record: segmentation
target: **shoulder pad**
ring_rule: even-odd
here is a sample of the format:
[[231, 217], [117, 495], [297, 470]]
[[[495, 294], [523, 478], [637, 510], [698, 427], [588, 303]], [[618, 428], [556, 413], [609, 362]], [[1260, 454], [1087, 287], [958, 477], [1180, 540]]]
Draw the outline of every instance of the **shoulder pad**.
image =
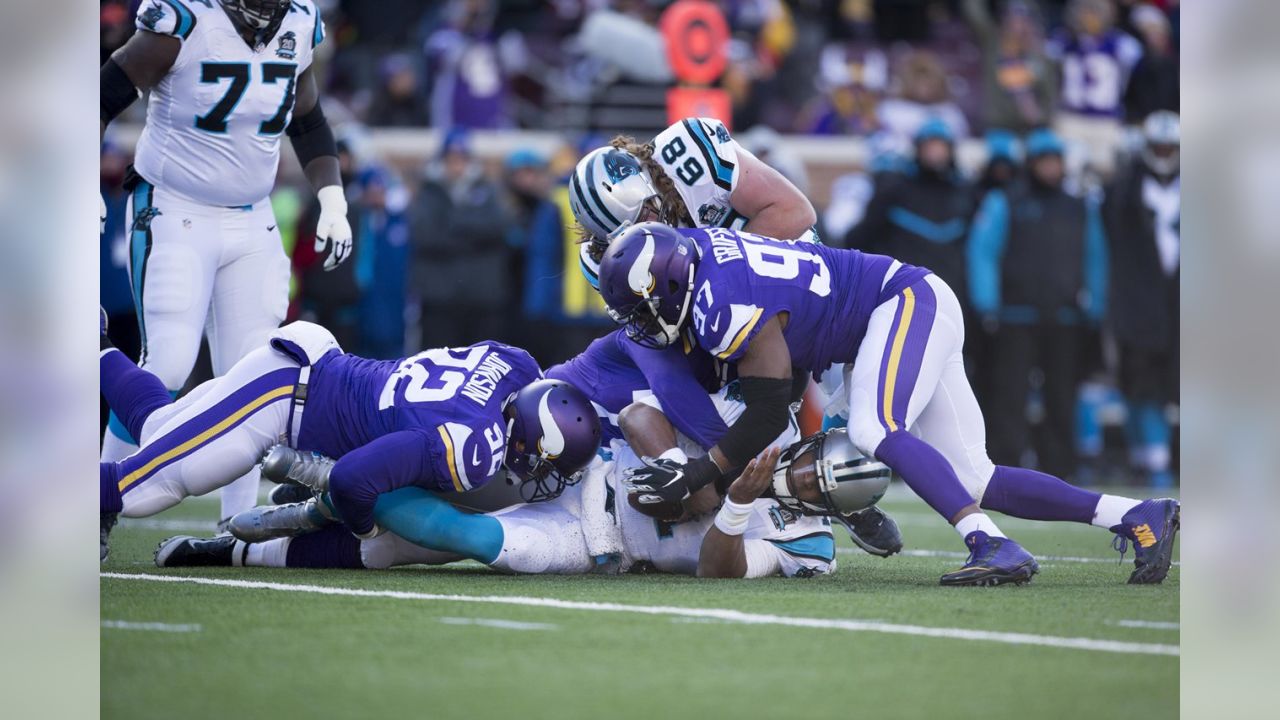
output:
[[[188, 0], [145, 0], [138, 8], [135, 23], [138, 29], [159, 34], [176, 37], [182, 40], [188, 39], [197, 25], [196, 13], [186, 4]], [[203, 3], [207, 0], [196, 0]]]
[[312, 0], [293, 0], [289, 16], [300, 17], [308, 22], [310, 29], [307, 35], [313, 49], [319, 46], [326, 37], [326, 28], [320, 12]]

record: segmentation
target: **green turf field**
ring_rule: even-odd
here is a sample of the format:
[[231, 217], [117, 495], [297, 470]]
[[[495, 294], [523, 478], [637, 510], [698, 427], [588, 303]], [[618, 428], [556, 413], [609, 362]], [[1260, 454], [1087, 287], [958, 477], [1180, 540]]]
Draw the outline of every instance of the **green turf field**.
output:
[[171, 534], [208, 534], [218, 505], [200, 498], [147, 521], [124, 521], [112, 534], [112, 556], [102, 572], [248, 582], [251, 587], [104, 576], [101, 582], [102, 711], [107, 718], [592, 718], [1064, 718], [1175, 717], [1178, 711], [1179, 569], [1176, 565], [1163, 586], [1126, 586], [1130, 562], [1119, 565], [1107, 532], [1085, 526], [1040, 524], [995, 516], [1001, 527], [1040, 558], [1042, 571], [1027, 587], [940, 588], [937, 576], [962, 562], [960, 539], [919, 501], [896, 492], [882, 505], [900, 521], [907, 543], [906, 555], [883, 560], [862, 554], [843, 536], [836, 575], [821, 578], [717, 581], [667, 576], [508, 577], [473, 563], [446, 568], [415, 567], [379, 572], [236, 569], [158, 571], [150, 559], [155, 543]]

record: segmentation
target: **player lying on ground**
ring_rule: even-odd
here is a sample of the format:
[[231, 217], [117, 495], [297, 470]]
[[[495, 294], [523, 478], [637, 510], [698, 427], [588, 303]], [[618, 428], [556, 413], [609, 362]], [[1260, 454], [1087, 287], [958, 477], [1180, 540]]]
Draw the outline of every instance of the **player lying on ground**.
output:
[[805, 243], [793, 243], [727, 230], [674, 229], [654, 222], [631, 227], [612, 243], [601, 264], [601, 295], [637, 342], [666, 347], [688, 336], [721, 360], [736, 361], [746, 409], [707, 456], [679, 465], [653, 465], [633, 471], [632, 490], [645, 505], [676, 501], [726, 475], [756, 456], [787, 423], [792, 373], [795, 367], [821, 373], [835, 363], [848, 363], [844, 386], [848, 396], [850, 437], [859, 450], [884, 462], [962, 535], [971, 555], [962, 568], [940, 578], [947, 586], [1027, 582], [1039, 568], [1033, 556], [998, 530], [982, 507], [1029, 519], [1089, 523], [1112, 530], [1123, 552], [1127, 540], [1135, 543], [1136, 560], [1130, 583], [1159, 583], [1166, 577], [1179, 521], [1179, 503], [1170, 499], [1142, 501], [1090, 492], [1033, 470], [994, 465], [986, 455], [984, 421], [966, 377], [961, 354], [965, 331], [959, 304], [949, 287], [926, 269], [906, 265], [887, 257]]
[[[321, 107], [312, 61], [325, 35], [319, 9], [312, 0], [145, 0], [137, 5], [137, 32], [102, 65], [100, 77], [101, 131], [144, 92], [148, 94], [147, 115], [128, 177], [129, 268], [142, 341], [142, 365], [175, 393], [183, 387], [195, 363], [203, 335], [207, 335], [214, 374], [220, 376], [282, 323], [289, 302], [290, 269], [269, 197], [278, 173], [281, 141], [286, 135], [321, 205], [315, 232], [317, 253], [329, 250], [324, 266], [329, 271], [351, 255], [352, 241], [335, 140]], [[255, 472], [222, 491], [223, 519], [255, 504], [259, 480]], [[137, 450], [136, 440], [114, 414], [103, 442], [102, 461], [119, 461]]]
[[355, 534], [370, 538], [377, 534], [372, 512], [379, 495], [409, 486], [460, 491], [481, 486], [505, 467], [519, 480], [526, 500], [552, 497], [577, 478], [599, 447], [600, 427], [594, 408], [581, 392], [563, 381], [543, 380], [536, 362], [523, 350], [489, 340], [463, 348], [429, 350], [398, 361], [369, 360], [342, 352], [330, 332], [317, 325], [298, 321], [276, 331], [266, 345], [250, 353], [222, 377], [206, 382], [175, 403], [157, 377], [136, 366], [103, 337], [100, 364], [102, 391], [110, 406], [143, 443], [139, 451], [119, 462], [100, 464], [101, 554], [106, 558], [108, 534], [118, 515], [146, 517], [227, 484], [254, 467], [270, 447], [279, 443], [337, 459], [323, 476], [335, 512]]
[[[201, 539], [180, 535], [160, 543], [155, 560], [160, 567], [229, 566], [376, 568], [412, 564], [442, 564], [470, 558], [505, 572], [575, 574], [594, 572], [613, 573], [646, 569], [708, 577], [808, 576], [835, 570], [834, 543], [827, 516], [860, 511], [878, 500], [889, 483], [888, 467], [860, 455], [840, 430], [797, 443], [783, 452], [772, 448], [729, 486], [728, 500], [717, 514], [706, 513], [678, 523], [659, 523], [612, 499], [621, 489], [622, 469], [602, 462], [591, 465], [584, 480], [550, 501], [526, 504], [483, 515], [463, 513], [435, 495], [415, 487], [380, 497], [374, 512], [379, 525], [390, 530], [374, 539], [360, 540], [339, 524], [296, 536], [248, 543], [230, 536]], [[592, 555], [591, 515], [607, 520], [619, 551], [611, 556]], [[583, 505], [592, 483], [609, 484], [598, 509]], [[674, 441], [674, 429], [668, 424], [658, 444]], [[231, 528], [255, 525], [238, 516]], [[771, 488], [776, 497], [758, 499]], [[261, 514], [264, 508], [255, 508], [244, 515]]]

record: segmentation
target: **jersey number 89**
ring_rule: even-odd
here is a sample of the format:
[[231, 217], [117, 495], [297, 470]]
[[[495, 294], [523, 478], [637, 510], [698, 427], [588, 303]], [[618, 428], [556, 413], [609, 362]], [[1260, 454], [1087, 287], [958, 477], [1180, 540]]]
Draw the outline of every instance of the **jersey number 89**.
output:
[[[694, 156], [689, 156], [675, 169], [675, 175], [688, 186], [694, 185], [705, 173], [704, 169]], [[675, 166], [678, 159], [686, 154], [687, 148], [681, 137], [675, 137], [660, 150], [661, 159], [670, 166]]]

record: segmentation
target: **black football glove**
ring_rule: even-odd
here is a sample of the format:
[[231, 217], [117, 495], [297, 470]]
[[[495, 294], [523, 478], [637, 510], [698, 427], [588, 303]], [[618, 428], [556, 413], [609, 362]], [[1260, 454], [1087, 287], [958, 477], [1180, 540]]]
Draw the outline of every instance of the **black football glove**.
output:
[[683, 466], [670, 459], [647, 460], [644, 466], [627, 470], [625, 474], [626, 488], [629, 494], [635, 496], [638, 503], [645, 505], [682, 501], [691, 495]]

